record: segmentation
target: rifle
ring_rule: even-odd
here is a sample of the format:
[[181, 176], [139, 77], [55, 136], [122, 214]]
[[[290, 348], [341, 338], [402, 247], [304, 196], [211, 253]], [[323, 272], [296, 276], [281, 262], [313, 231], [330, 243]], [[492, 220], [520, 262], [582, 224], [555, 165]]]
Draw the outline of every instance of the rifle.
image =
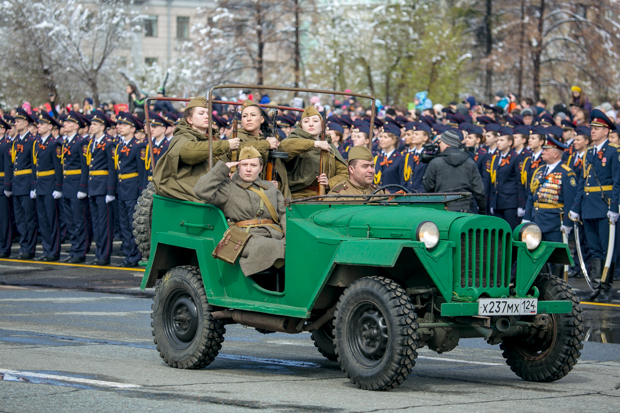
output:
[[[324, 163], [324, 155], [325, 151], [321, 150], [320, 153], [319, 174], [319, 175], [323, 173]], [[326, 124], [325, 120], [322, 120], [322, 128], [320, 138], [321, 141], [325, 141], [326, 128]], [[326, 189], [324, 185], [319, 184], [319, 191], [318, 195], [325, 195], [326, 193]]]
[[[275, 150], [270, 150], [268, 156], [268, 161], [265, 174], [268, 181], [277, 181], [277, 177], [276, 162], [277, 159], [288, 159], [288, 153]], [[271, 119], [269, 123], [270, 127], [270, 134], [277, 139], [281, 141], [277, 132], [277, 113], [278, 113], [276, 109], [272, 109], [269, 114]]]
[[[237, 107], [235, 107], [235, 111], [233, 113], [233, 124], [232, 139], [236, 139], [237, 137], [238, 123], [238, 114]], [[238, 151], [236, 150], [232, 150], [231, 153], [231, 162], [236, 162], [238, 158]], [[234, 167], [231, 167], [231, 173], [237, 172], [236, 171], [236, 166], [232, 166]]]

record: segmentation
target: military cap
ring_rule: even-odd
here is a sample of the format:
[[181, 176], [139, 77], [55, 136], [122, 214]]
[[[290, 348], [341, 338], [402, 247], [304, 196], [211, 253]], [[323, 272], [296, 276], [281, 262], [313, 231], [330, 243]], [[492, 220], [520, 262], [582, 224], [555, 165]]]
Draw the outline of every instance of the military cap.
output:
[[344, 134], [344, 130], [342, 126], [336, 122], [329, 122], [327, 125], [327, 130], [339, 132], [343, 134]]
[[547, 133], [546, 128], [543, 126], [538, 125], [531, 128], [530, 134], [533, 135], [541, 135], [545, 136]]
[[348, 115], [342, 115], [338, 118], [340, 119], [340, 123], [345, 127], [347, 127], [349, 128], [353, 126], [353, 122], [350, 116]]
[[204, 97], [195, 97], [190, 100], [185, 109], [187, 110], [188, 109], [196, 107], [206, 108], [208, 107], [207, 103], [207, 99]]
[[405, 124], [408, 123], [408, 119], [405, 117], [401, 115], [395, 117], [395, 121], [399, 124], [401, 128], [404, 127]]
[[449, 106], [445, 107], [444, 106], [441, 110], [442, 113], [449, 114], [453, 114], [456, 112]]
[[548, 135], [546, 142], [542, 145], [544, 149], [557, 149], [563, 151], [567, 149], [568, 149], [568, 147], [557, 139], [552, 135]]
[[90, 126], [90, 125], [92, 122], [91, 117], [87, 115], [82, 114], [78, 112], [77, 113], [77, 114], [81, 119], [84, 125], [83, 127]]
[[28, 113], [22, 108], [20, 107], [16, 109], [15, 119], [21, 119], [26, 121], [29, 122], [31, 121], [29, 116]]
[[[277, 119], [277, 125], [283, 127], [290, 127], [294, 126], [295, 122], [295, 120], [290, 118], [290, 117], [284, 115], [280, 115]], [[337, 122], [334, 116], [333, 116], [329, 118], [333, 120], [333, 122]]]
[[605, 113], [598, 109], [594, 109], [590, 114], [591, 121], [590, 126], [606, 127], [611, 130], [616, 130], [616, 126], [614, 122], [609, 119]]
[[15, 126], [15, 118], [11, 116], [7, 115], [5, 115], [3, 119], [6, 124], [11, 128]]
[[429, 115], [423, 115], [419, 117], [419, 121], [424, 123], [428, 125], [430, 127], [432, 127], [436, 122], [435, 118]]
[[494, 123], [492, 123], [484, 125], [484, 128], [486, 132], [500, 132], [500, 131], [502, 127], [498, 124]]
[[476, 120], [476, 123], [480, 126], [484, 127], [485, 125], [492, 124], [496, 123], [491, 117], [482, 115], [484, 116], [478, 116]]
[[551, 126], [556, 124], [550, 114], [546, 113], [544, 113], [540, 118], [539, 124], [543, 126]]
[[590, 137], [591, 135], [591, 130], [590, 128], [586, 126], [580, 125], [575, 128], [575, 134], [578, 135], [582, 135]]
[[455, 113], [448, 113], [446, 116], [447, 121], [446, 125], [456, 128], [460, 123], [462, 123]]
[[259, 105], [251, 100], [248, 99], [244, 101], [241, 107], [241, 112], [242, 112], [247, 108], [253, 106], [260, 107]]
[[406, 130], [418, 131], [422, 131], [426, 132], [429, 136], [432, 134], [432, 130], [430, 126], [423, 122], [411, 122], [404, 126]]
[[484, 130], [480, 127], [472, 124], [468, 122], [464, 122], [460, 124], [459, 125], [459, 129], [467, 132], [470, 134], [477, 134], [482, 135]]
[[501, 127], [499, 131], [498, 130], [499, 136], [503, 136], [507, 135], [511, 136], [514, 134], [512, 128], [506, 126], [502, 127]]
[[547, 135], [552, 135], [557, 139], [561, 139], [564, 133], [563, 129], [555, 125], [554, 125], [547, 127], [546, 130]]
[[278, 128], [277, 129], [278, 136], [280, 140], [286, 139], [287, 137], [285, 133], [282, 129]]
[[[377, 117], [375, 117], [374, 120], [373, 125], [374, 123], [374, 127], [380, 128], [384, 126], [386, 122], [383, 120]], [[370, 123], [369, 121], [368, 119], [368, 123]]]
[[522, 125], [520, 126], [518, 126], [513, 129], [513, 134], [518, 134], [523, 135], [529, 137], [530, 133], [530, 128], [526, 126]]
[[59, 115], [58, 119], [57, 120], [58, 123], [61, 127], [64, 126], [67, 116], [68, 115]]
[[[158, 114], [154, 112], [149, 112], [149, 119], [151, 126], [158, 126], [169, 127], [174, 125], [170, 122], [163, 117]], [[216, 115], [213, 115], [215, 120]]]
[[177, 120], [177, 115], [174, 115], [176, 114], [169, 112], [165, 112], [162, 117], [168, 121], [169, 123], [173, 125], [176, 124]]
[[[80, 114], [72, 110], [67, 115], [63, 123], [70, 122], [72, 122], [78, 124], [79, 128], [83, 128], [85, 126], [84, 122], [81, 117]], [[125, 112], [120, 112], [123, 113]]]
[[442, 134], [443, 133], [449, 129], [451, 129], [451, 127], [450, 126], [436, 123], [432, 126], [432, 130], [438, 135]]
[[315, 107], [311, 105], [311, 106], [306, 107], [301, 117], [301, 119], [308, 117], [316, 116], [317, 114], [322, 120], [322, 116], [321, 115]]
[[[212, 121], [213, 125], [212, 126], [217, 128], [226, 127], [227, 127], [227, 120], [215, 114], [213, 114], [212, 117]], [[171, 125], [166, 125], [169, 126], [173, 126]]]
[[574, 130], [575, 128], [575, 124], [572, 122], [568, 120], [562, 120], [561, 122], [561, 126], [563, 130]]
[[259, 151], [253, 146], [247, 146], [243, 148], [242, 148], [239, 154], [239, 161], [261, 157], [261, 155]]
[[6, 129], [10, 129], [12, 127], [6, 123], [4, 119], [0, 118], [0, 128]]
[[373, 162], [373, 157], [371, 151], [367, 147], [363, 146], [352, 146], [348, 153], [348, 160], [349, 164], [352, 160], [363, 160]]
[[367, 135], [371, 134], [370, 133], [370, 125], [366, 123], [362, 122], [362, 123], [355, 125], [353, 125], [352, 132], [356, 132], [355, 133], [359, 132], [364, 133]]
[[111, 127], [112, 126], [112, 122], [109, 118], [104, 112], [100, 110], [96, 110], [93, 114], [92, 116], [91, 123], [95, 123], [94, 122], [98, 123], [103, 124], [105, 128]]
[[29, 123], [33, 124], [37, 124], [39, 120], [39, 117], [38, 112], [33, 112], [33, 113], [29, 115], [30, 121], [29, 119]]
[[496, 107], [491, 105], [486, 104], [482, 104], [484, 112], [484, 113], [489, 114], [496, 112], [494, 113], [500, 113], [502, 112], [498, 111]]
[[[141, 121], [131, 114], [127, 112], [120, 112], [118, 117], [117, 118], [117, 123], [127, 124], [134, 127], [138, 130], [142, 129], [143, 125]], [[193, 107], [197, 107], [199, 106], [195, 106]]]
[[400, 128], [395, 125], [391, 124], [386, 124], [382, 127], [382, 131], [386, 133], [390, 133], [396, 136], [396, 137], [400, 137], [401, 133]]
[[515, 115], [508, 118], [507, 117], [507, 121], [510, 125], [512, 127], [524, 125], [523, 119], [522, 116], [518, 115]]
[[43, 111], [39, 114], [38, 122], [41, 123], [52, 124], [50, 125], [58, 127], [60, 126], [56, 120], [47, 113]]

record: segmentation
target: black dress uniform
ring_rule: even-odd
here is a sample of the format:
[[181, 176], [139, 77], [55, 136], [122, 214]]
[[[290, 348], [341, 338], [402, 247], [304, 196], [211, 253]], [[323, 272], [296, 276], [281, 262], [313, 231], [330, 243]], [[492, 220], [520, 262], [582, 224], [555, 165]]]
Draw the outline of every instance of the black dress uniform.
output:
[[[571, 212], [575, 214], [579, 214], [584, 226], [586, 237], [592, 256], [592, 278], [602, 278], [595, 292], [590, 297], [590, 299], [608, 303], [611, 299], [611, 286], [613, 281], [614, 267], [613, 259], [609, 271], [603, 270], [608, 248], [609, 228], [610, 230], [609, 219], [617, 219], [620, 191], [620, 146], [606, 141], [587, 150], [583, 164], [582, 174], [579, 183], [577, 194]], [[591, 112], [591, 126], [605, 127], [611, 130], [616, 130], [616, 125], [601, 111], [596, 109]]]
[[[63, 195], [62, 200], [65, 211], [65, 219], [67, 227], [67, 234], [70, 238], [71, 246], [69, 257], [62, 261], [74, 263], [84, 262], [87, 248], [87, 243], [90, 238], [88, 233], [89, 225], [87, 225], [88, 201], [86, 197], [88, 189], [88, 166], [86, 160], [88, 142], [76, 133], [68, 137], [63, 144]], [[84, 124], [79, 115], [71, 110], [64, 122], [75, 122], [82, 128]]]
[[[11, 254], [11, 248], [13, 233], [13, 224], [11, 218], [13, 214], [13, 200], [10, 185], [6, 185], [4, 181], [5, 176], [10, 175], [11, 171], [11, 160], [12, 140], [6, 132], [0, 139], [0, 178], [2, 178], [2, 191], [0, 194], [0, 221], [0, 258], [8, 258]], [[7, 131], [14, 125], [12, 118], [6, 117], [0, 120], [0, 126]]]
[[[151, 160], [151, 156], [149, 151], [147, 147], [147, 157], [146, 166], [148, 178], [148, 181], [152, 181], [152, 171], [159, 160], [162, 157], [169, 147], [170, 142], [164, 135], [158, 143], [155, 139], [152, 140], [153, 150], [153, 160]], [[155, 113], [149, 113], [151, 127], [158, 126], [162, 126], [166, 128], [173, 126], [173, 123], [171, 123], [163, 117]]]
[[[123, 250], [125, 258], [121, 266], [136, 266], [141, 258], [140, 254], [134, 239], [132, 223], [134, 210], [138, 198], [145, 187], [147, 182], [146, 165], [147, 147], [146, 143], [138, 143], [134, 137], [128, 141], [123, 141], [116, 147], [114, 155], [118, 181], [117, 186], [117, 191], [119, 202], [119, 216], [121, 235], [123, 243]], [[141, 122], [132, 115], [124, 112], [119, 118], [118, 123], [126, 123], [137, 128], [141, 127]]]
[[[375, 174], [374, 183], [380, 187], [382, 186], [394, 184], [403, 186], [404, 182], [403, 180], [404, 172], [404, 158], [395, 148], [390, 154], [382, 153], [374, 157], [375, 165]], [[395, 192], [399, 190], [395, 188], [390, 188], [389, 192]]]
[[[418, 150], [415, 148], [411, 150], [407, 148], [402, 153], [404, 165], [403, 166], [403, 185], [411, 192], [425, 193], [425, 189], [423, 183], [423, 176], [429, 164], [421, 160], [423, 149]], [[424, 123], [420, 122], [410, 122], [405, 125], [405, 130], [419, 131], [423, 131], [427, 133], [430, 138], [432, 132], [430, 127]]]
[[[38, 138], [33, 147], [33, 161], [36, 172], [35, 176], [36, 180], [35, 186], [37, 214], [43, 253], [37, 260], [46, 261], [57, 261], [60, 256], [60, 206], [62, 194], [63, 174], [62, 161], [63, 155], [62, 140], [55, 139], [51, 134]], [[40, 113], [39, 122], [58, 126], [57, 122], [46, 113]]]
[[[105, 265], [109, 264], [113, 246], [114, 214], [112, 203], [115, 199], [117, 180], [114, 158], [115, 145], [112, 138], [104, 132], [99, 138], [93, 137], [88, 146], [86, 159], [89, 170], [88, 191], [93, 233], [93, 238], [96, 244], [95, 259], [91, 264], [98, 265]], [[102, 112], [98, 110], [93, 113], [92, 122], [102, 123], [107, 129], [111, 124], [110, 119]]]
[[[521, 168], [520, 177], [520, 182], [523, 188], [523, 193], [530, 193], [531, 191], [529, 187], [534, 173], [539, 167], [545, 165], [545, 163], [542, 159], [542, 150], [537, 153], [532, 153], [530, 156], [526, 157]], [[543, 126], [536, 126], [531, 129], [531, 134], [536, 134], [546, 136], [547, 132], [546, 128]]]
[[518, 183], [519, 173], [518, 156], [514, 151], [510, 150], [506, 155], [498, 152], [492, 158], [490, 167], [490, 171], [487, 178], [487, 184], [490, 188], [490, 209], [493, 209], [494, 215], [504, 219], [508, 222], [512, 229], [519, 225], [519, 220], [517, 212], [517, 208], [520, 191]]
[[[20, 247], [18, 259], [29, 259], [33, 258], [35, 253], [37, 232], [36, 213], [36, 205], [34, 191], [35, 177], [33, 161], [33, 148], [35, 141], [35, 137], [29, 132], [25, 132], [24, 134], [15, 138], [12, 144], [11, 153], [11, 163], [12, 167], [9, 175], [5, 175], [5, 184], [10, 182], [12, 189], [13, 203], [17, 229], [20, 235]], [[21, 108], [18, 108], [15, 118], [25, 120], [30, 123], [31, 119], [27, 113]]]

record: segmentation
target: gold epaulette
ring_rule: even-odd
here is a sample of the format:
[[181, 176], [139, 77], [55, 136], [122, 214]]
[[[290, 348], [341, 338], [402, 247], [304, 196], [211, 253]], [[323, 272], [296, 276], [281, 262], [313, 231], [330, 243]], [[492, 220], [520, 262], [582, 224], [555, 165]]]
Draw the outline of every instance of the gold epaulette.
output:
[[609, 143], [609, 146], [611, 146], [615, 148], [620, 148], [620, 145], [613, 143]]
[[561, 167], [567, 171], [570, 172], [573, 170], [570, 167], [565, 164], [561, 164]]

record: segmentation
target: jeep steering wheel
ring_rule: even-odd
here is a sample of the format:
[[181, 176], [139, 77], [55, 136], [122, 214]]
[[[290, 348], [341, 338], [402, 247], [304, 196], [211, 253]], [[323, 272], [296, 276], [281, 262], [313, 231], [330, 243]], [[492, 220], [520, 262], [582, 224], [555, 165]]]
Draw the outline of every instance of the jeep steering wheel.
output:
[[401, 185], [395, 184], [390, 184], [377, 188], [374, 192], [373, 191], [371, 195], [374, 195], [380, 191], [385, 190], [383, 189], [394, 187], [394, 188], [398, 188], [404, 191], [404, 193], [409, 193], [409, 190]]

